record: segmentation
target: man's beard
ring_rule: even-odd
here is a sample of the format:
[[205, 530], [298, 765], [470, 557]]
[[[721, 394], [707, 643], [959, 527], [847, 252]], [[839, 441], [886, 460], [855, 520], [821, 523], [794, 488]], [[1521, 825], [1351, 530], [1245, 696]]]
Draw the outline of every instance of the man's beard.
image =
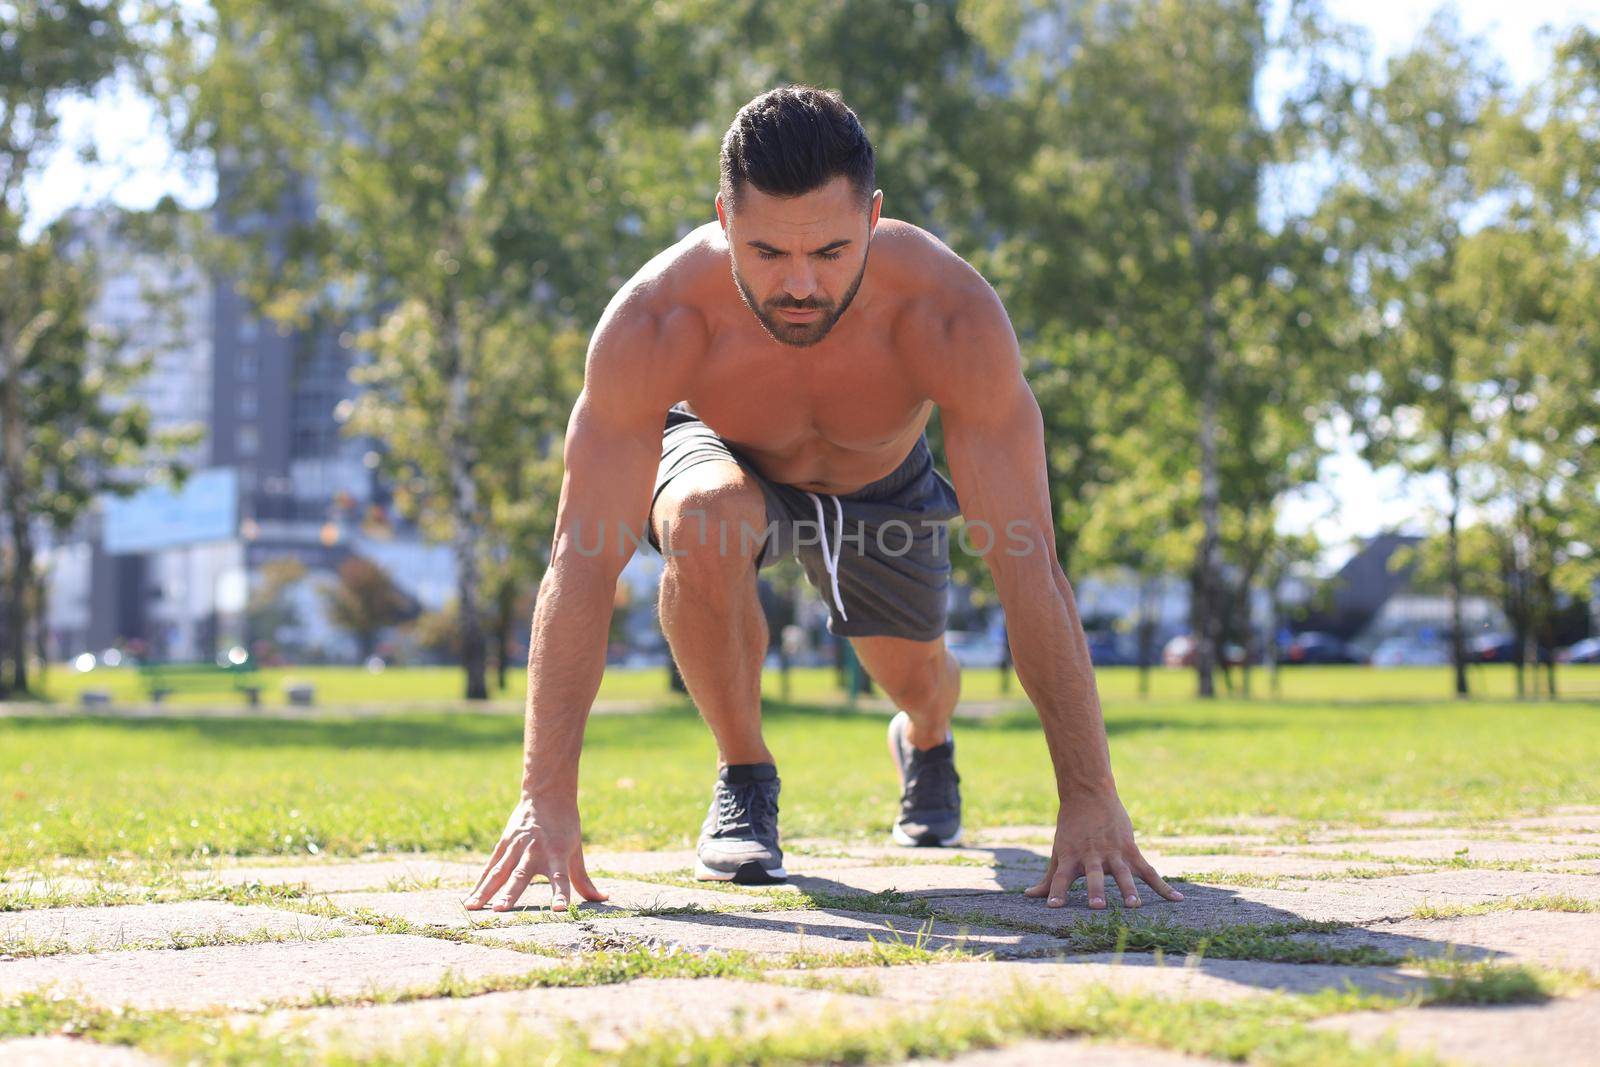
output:
[[[864, 276], [866, 261], [865, 256], [861, 269], [837, 305], [811, 300], [798, 302], [783, 296], [773, 298], [763, 307], [740, 275], [736, 265], [732, 267], [733, 278], [743, 300], [772, 338], [780, 343], [794, 347], [809, 347], [823, 340], [854, 299]], [[809, 322], [793, 322], [784, 320], [777, 312], [781, 309], [816, 309], [822, 313], [817, 320]]]

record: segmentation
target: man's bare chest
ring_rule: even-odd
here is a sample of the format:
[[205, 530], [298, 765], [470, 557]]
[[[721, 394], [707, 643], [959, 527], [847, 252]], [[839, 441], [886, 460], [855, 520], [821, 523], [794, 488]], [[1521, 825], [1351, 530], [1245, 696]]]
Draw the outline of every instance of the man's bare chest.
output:
[[919, 433], [932, 406], [912, 380], [886, 331], [853, 337], [848, 345], [801, 348], [775, 345], [741, 333], [716, 339], [708, 349], [687, 398], [695, 412], [725, 439], [758, 451], [779, 454], [818, 448], [868, 453], [899, 447], [914, 424]]

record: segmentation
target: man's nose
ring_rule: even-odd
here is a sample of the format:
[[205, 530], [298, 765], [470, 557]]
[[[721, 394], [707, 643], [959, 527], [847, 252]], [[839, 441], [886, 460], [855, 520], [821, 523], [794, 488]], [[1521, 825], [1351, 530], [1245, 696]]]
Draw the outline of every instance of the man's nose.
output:
[[786, 294], [795, 301], [807, 300], [816, 291], [816, 280], [815, 273], [808, 264], [800, 267], [791, 267], [786, 273], [783, 287]]

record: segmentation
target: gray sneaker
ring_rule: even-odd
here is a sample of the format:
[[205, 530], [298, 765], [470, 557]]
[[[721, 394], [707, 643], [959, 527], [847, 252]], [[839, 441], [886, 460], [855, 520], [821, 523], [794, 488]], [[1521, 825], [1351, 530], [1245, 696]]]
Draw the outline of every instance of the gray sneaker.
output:
[[770, 884], [787, 879], [778, 838], [777, 820], [780, 783], [773, 763], [725, 766], [720, 773], [697, 846], [696, 879], [707, 881], [726, 881], [741, 884]]
[[890, 721], [888, 733], [889, 746], [902, 782], [900, 811], [893, 828], [893, 837], [897, 844], [908, 847], [940, 847], [958, 845], [962, 837], [959, 776], [955, 769], [953, 736], [948, 736], [946, 742], [926, 751], [916, 749], [909, 741], [909, 716], [902, 710]]

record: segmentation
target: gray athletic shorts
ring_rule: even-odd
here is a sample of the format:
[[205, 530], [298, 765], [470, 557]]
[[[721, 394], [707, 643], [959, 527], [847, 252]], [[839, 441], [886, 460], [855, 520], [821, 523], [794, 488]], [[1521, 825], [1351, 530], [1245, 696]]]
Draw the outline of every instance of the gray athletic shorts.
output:
[[[717, 530], [690, 516], [669, 531], [670, 549], [681, 554], [702, 538], [733, 554], [760, 542], [756, 563], [758, 570], [797, 554], [807, 576], [829, 606], [828, 631], [839, 636], [891, 636], [930, 641], [945, 632], [950, 574], [948, 521], [961, 513], [954, 486], [936, 470], [925, 433], [898, 467], [886, 476], [848, 494], [815, 493], [769, 480], [680, 402], [669, 410], [665, 422], [662, 453], [651, 504], [671, 480], [700, 462], [729, 459], [739, 464], [761, 488], [766, 501], [767, 527], [742, 536], [738, 529]], [[652, 525], [648, 535], [651, 546], [662, 552]]]

